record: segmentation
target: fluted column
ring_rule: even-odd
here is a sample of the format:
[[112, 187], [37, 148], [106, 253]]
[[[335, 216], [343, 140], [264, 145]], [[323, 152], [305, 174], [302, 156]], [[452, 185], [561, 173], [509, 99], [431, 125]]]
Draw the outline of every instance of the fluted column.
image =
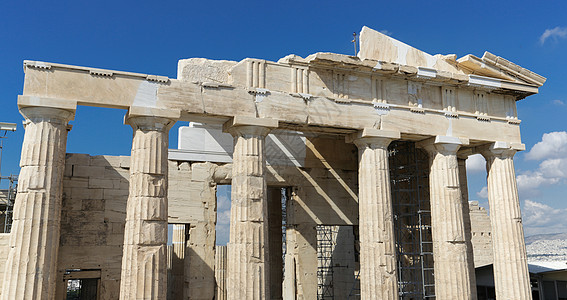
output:
[[476, 279], [474, 261], [474, 257], [472, 241], [470, 210], [468, 200], [468, 189], [466, 167], [466, 163], [467, 155], [459, 155], [458, 158], [459, 180], [460, 183], [463, 214], [464, 227], [465, 233], [465, 237], [467, 252], [467, 263], [469, 271], [469, 274], [471, 274], [471, 288], [473, 292], [473, 300], [477, 300], [476, 289]]
[[57, 263], [60, 235], [60, 227], [62, 192], [62, 184], [67, 137], [68, 123], [74, 116], [74, 110], [69, 110], [45, 107], [26, 107], [19, 110], [26, 120], [25, 133], [21, 154], [19, 182], [13, 215], [13, 222], [9, 247], [10, 247], [3, 284], [2, 299], [8, 300], [21, 299], [54, 299], [55, 293]]
[[492, 228], [492, 236], [494, 264], [494, 274], [496, 294], [497, 299], [507, 300], [512, 299], [517, 300], [532, 299], [522, 221], [513, 161], [513, 157], [517, 150], [504, 143], [496, 143], [480, 151], [487, 161], [488, 185], [488, 195], [490, 210], [490, 216]]
[[232, 134], [234, 138], [234, 145], [232, 179], [230, 236], [228, 247], [227, 298], [235, 300], [269, 299], [270, 295], [269, 268], [267, 206], [265, 170], [265, 138], [271, 129], [277, 126], [277, 120], [236, 117], [225, 125], [225, 130]]
[[186, 237], [186, 224], [173, 224], [172, 237], [173, 254], [171, 270], [173, 281], [170, 285], [171, 287], [172, 300], [185, 299], [188, 297], [184, 297], [184, 283], [185, 261]]
[[430, 197], [432, 232], [434, 261], [435, 287], [436, 299], [443, 300], [473, 299], [477, 289], [471, 287], [471, 278], [474, 276], [468, 266], [467, 250], [463, 211], [463, 204], [459, 179], [459, 172], [457, 158], [457, 151], [461, 145], [460, 139], [453, 137], [438, 136], [438, 137], [418, 143], [418, 146], [422, 147], [428, 152], [430, 160]]
[[133, 137], [130, 170], [130, 188], [127, 209], [123, 253], [120, 294], [120, 299], [166, 299], [167, 287], [167, 224], [168, 220], [167, 205], [168, 131], [175, 122], [170, 118], [154, 116], [133, 115], [132, 108], [125, 121], [133, 127]]
[[351, 138], [359, 150], [359, 223], [360, 245], [360, 277], [361, 299], [397, 299], [398, 295], [396, 255], [393, 219], [393, 213], [388, 160], [388, 146], [392, 140], [400, 138], [400, 133], [373, 129], [364, 129], [363, 131], [347, 138], [347, 143]]
[[215, 271], [216, 287], [215, 300], [227, 300], [226, 281], [227, 259], [227, 246], [216, 246], [215, 253]]

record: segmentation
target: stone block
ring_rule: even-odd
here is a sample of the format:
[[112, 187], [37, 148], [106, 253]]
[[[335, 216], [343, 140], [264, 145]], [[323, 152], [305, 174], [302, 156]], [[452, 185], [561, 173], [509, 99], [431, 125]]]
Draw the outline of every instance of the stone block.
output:
[[65, 187], [74, 188], [74, 187], [79, 188], [88, 188], [89, 186], [89, 179], [85, 178], [81, 178], [71, 177], [73, 178], [66, 179], [63, 184]]
[[111, 166], [107, 166], [109, 167], [105, 167], [104, 176], [103, 178], [108, 179], [124, 179], [128, 180], [130, 176], [130, 175], [129, 171], [121, 168], [115, 168]]
[[90, 165], [90, 159], [91, 159], [90, 155], [86, 154], [71, 153], [67, 153], [66, 156], [65, 161], [66, 159], [66, 164], [73, 165], [79, 165], [86, 166]]
[[214, 172], [214, 165], [209, 163], [193, 163], [191, 166], [192, 169], [191, 172], [192, 177], [191, 178], [192, 181], [210, 181]]
[[102, 155], [100, 156], [92, 156], [91, 159], [91, 166], [98, 166], [115, 167], [120, 167], [120, 160], [121, 162], [120, 156], [114, 156]]
[[129, 193], [129, 189], [104, 189], [103, 191], [104, 199], [121, 200], [126, 201], [128, 197]]
[[111, 225], [111, 233], [114, 234], [123, 234], [124, 232], [125, 227], [125, 223], [112, 222]]
[[126, 206], [124, 205], [123, 211], [109, 210], [108, 209], [104, 211], [104, 216], [106, 221], [109, 222], [125, 222], [126, 218]]
[[74, 177], [79, 177], [98, 178], [104, 178], [105, 167], [101, 166], [85, 166], [77, 165], [73, 167], [73, 171], [72, 172]]
[[99, 199], [92, 199], [90, 200], [82, 200], [82, 208], [83, 210], [92, 211], [104, 211], [105, 204], [105, 200]]
[[125, 169], [129, 169], [130, 167], [130, 157], [128, 156], [120, 156], [120, 167]]
[[88, 189], [82, 188], [70, 188], [71, 196], [76, 202], [76, 200], [95, 199], [103, 199], [103, 189], [97, 188]]
[[96, 188], [111, 189], [115, 187], [115, 183], [114, 185], [115, 180], [111, 179], [90, 178], [89, 178], [88, 181], [88, 187], [91, 188]]

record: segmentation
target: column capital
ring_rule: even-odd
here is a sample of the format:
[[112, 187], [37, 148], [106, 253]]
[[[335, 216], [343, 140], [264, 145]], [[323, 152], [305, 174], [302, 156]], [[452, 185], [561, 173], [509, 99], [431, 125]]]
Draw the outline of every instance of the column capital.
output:
[[493, 157], [506, 158], [512, 158], [516, 152], [525, 150], [525, 145], [520, 143], [516, 143], [500, 142], [496, 142], [481, 146], [477, 147], [476, 146], [476, 150], [488, 160]]
[[223, 125], [223, 131], [229, 133], [234, 136], [252, 135], [257, 136], [266, 136], [271, 130], [276, 128], [279, 126], [279, 122], [277, 119], [265, 118], [261, 118], [241, 116], [235, 116], [225, 123]]
[[372, 146], [385, 148], [394, 140], [400, 139], [401, 135], [399, 131], [392, 131], [382, 130], [371, 128], [364, 128], [364, 129], [354, 133], [350, 134], [345, 137], [345, 141], [348, 143], [354, 143], [357, 147], [362, 148], [369, 146]]
[[78, 102], [69, 100], [19, 95], [18, 98], [18, 103], [19, 111], [26, 120], [26, 122], [33, 122], [36, 120], [45, 120], [50, 122], [61, 123], [65, 124], [74, 119], [77, 103]]
[[431, 153], [440, 153], [448, 155], [456, 155], [461, 146], [470, 144], [468, 138], [461, 138], [449, 136], [436, 136], [431, 138], [420, 141], [416, 143], [416, 147], [422, 148], [427, 151]]
[[129, 125], [135, 129], [147, 130], [168, 131], [180, 117], [180, 111], [178, 110], [146, 107], [131, 106], [125, 116], [124, 123]]
[[23, 95], [18, 95], [18, 99], [17, 103], [19, 108], [32, 107], [41, 107], [61, 109], [70, 111], [75, 112], [77, 105], [77, 101], [64, 99], [42, 97]]

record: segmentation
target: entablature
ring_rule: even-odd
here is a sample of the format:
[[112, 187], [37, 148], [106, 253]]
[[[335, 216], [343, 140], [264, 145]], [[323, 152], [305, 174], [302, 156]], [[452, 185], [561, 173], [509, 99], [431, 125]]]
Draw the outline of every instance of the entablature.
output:
[[[128, 109], [134, 106], [176, 111], [182, 120], [196, 120], [200, 122], [224, 122], [236, 116], [276, 119], [281, 127], [286, 129], [344, 134], [364, 128], [399, 131], [404, 136], [456, 136], [482, 141], [504, 141], [514, 143], [521, 142], [515, 101], [537, 92], [545, 78], [486, 52], [482, 59], [472, 56], [457, 60], [455, 55], [430, 55], [399, 42], [389, 46], [382, 44], [365, 44], [365, 55], [353, 56], [330, 53], [316, 53], [304, 58], [294, 55], [287, 56], [275, 62], [250, 57], [239, 62], [196, 58], [178, 61], [178, 79], [153, 75], [34, 61], [24, 61], [25, 78], [24, 91], [18, 102], [22, 106], [40, 102], [46, 105], [68, 101], [73, 104]], [[398, 49], [388, 61], [373, 58], [381, 56], [376, 47]], [[379, 40], [387, 42], [392, 38], [381, 36]], [[409, 53], [414, 56], [402, 57], [400, 53]]]

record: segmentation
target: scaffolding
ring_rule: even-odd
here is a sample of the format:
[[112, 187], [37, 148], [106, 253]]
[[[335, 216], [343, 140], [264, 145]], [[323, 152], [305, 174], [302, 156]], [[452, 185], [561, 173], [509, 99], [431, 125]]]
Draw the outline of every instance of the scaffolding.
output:
[[281, 188], [280, 193], [281, 191], [281, 204], [282, 220], [281, 224], [282, 240], [282, 279], [285, 275], [285, 258], [287, 251], [287, 237], [286, 233], [288, 228], [287, 223], [287, 208], [288, 202], [291, 198], [291, 188]]
[[359, 226], [353, 226], [354, 246], [354, 252], [355, 266], [354, 279], [353, 284], [348, 296], [348, 300], [356, 300], [360, 299], [361, 294], [360, 281], [360, 245]]
[[330, 300], [334, 299], [333, 274], [333, 253], [336, 242], [337, 226], [327, 225], [316, 225], [317, 239], [317, 260], [318, 258], [317, 273], [318, 282], [317, 289], [317, 300]]
[[1, 200], [2, 210], [4, 211], [3, 222], [4, 227], [3, 229], [3, 233], [10, 233], [12, 225], [13, 217], [13, 209], [15, 201], [17, 190], [18, 175], [11, 175], [6, 177], [0, 177], [0, 180], [9, 180], [9, 185], [7, 189], [0, 190], [0, 192], [3, 196]]
[[354, 278], [354, 282], [350, 292], [349, 293], [348, 300], [360, 299], [361, 294], [360, 285], [360, 270], [355, 270]]
[[8, 131], [16, 132], [16, 124], [10, 123], [0, 122], [0, 133], [4, 133], [0, 137], [0, 184], [4, 180], [8, 180], [9, 184], [8, 189], [4, 189], [0, 190], [0, 211], [4, 214], [1, 220], [3, 223], [3, 233], [8, 233], [11, 231], [13, 215], [13, 209], [16, 197], [18, 176], [17, 175], [13, 175], [2, 177], [1, 174], [1, 168], [4, 140]]
[[428, 172], [429, 168], [428, 156], [425, 152], [415, 147], [415, 143], [398, 141], [391, 144], [389, 148], [389, 158], [395, 233], [398, 268], [398, 286], [400, 299], [435, 299], [433, 264], [433, 247], [431, 231]]

